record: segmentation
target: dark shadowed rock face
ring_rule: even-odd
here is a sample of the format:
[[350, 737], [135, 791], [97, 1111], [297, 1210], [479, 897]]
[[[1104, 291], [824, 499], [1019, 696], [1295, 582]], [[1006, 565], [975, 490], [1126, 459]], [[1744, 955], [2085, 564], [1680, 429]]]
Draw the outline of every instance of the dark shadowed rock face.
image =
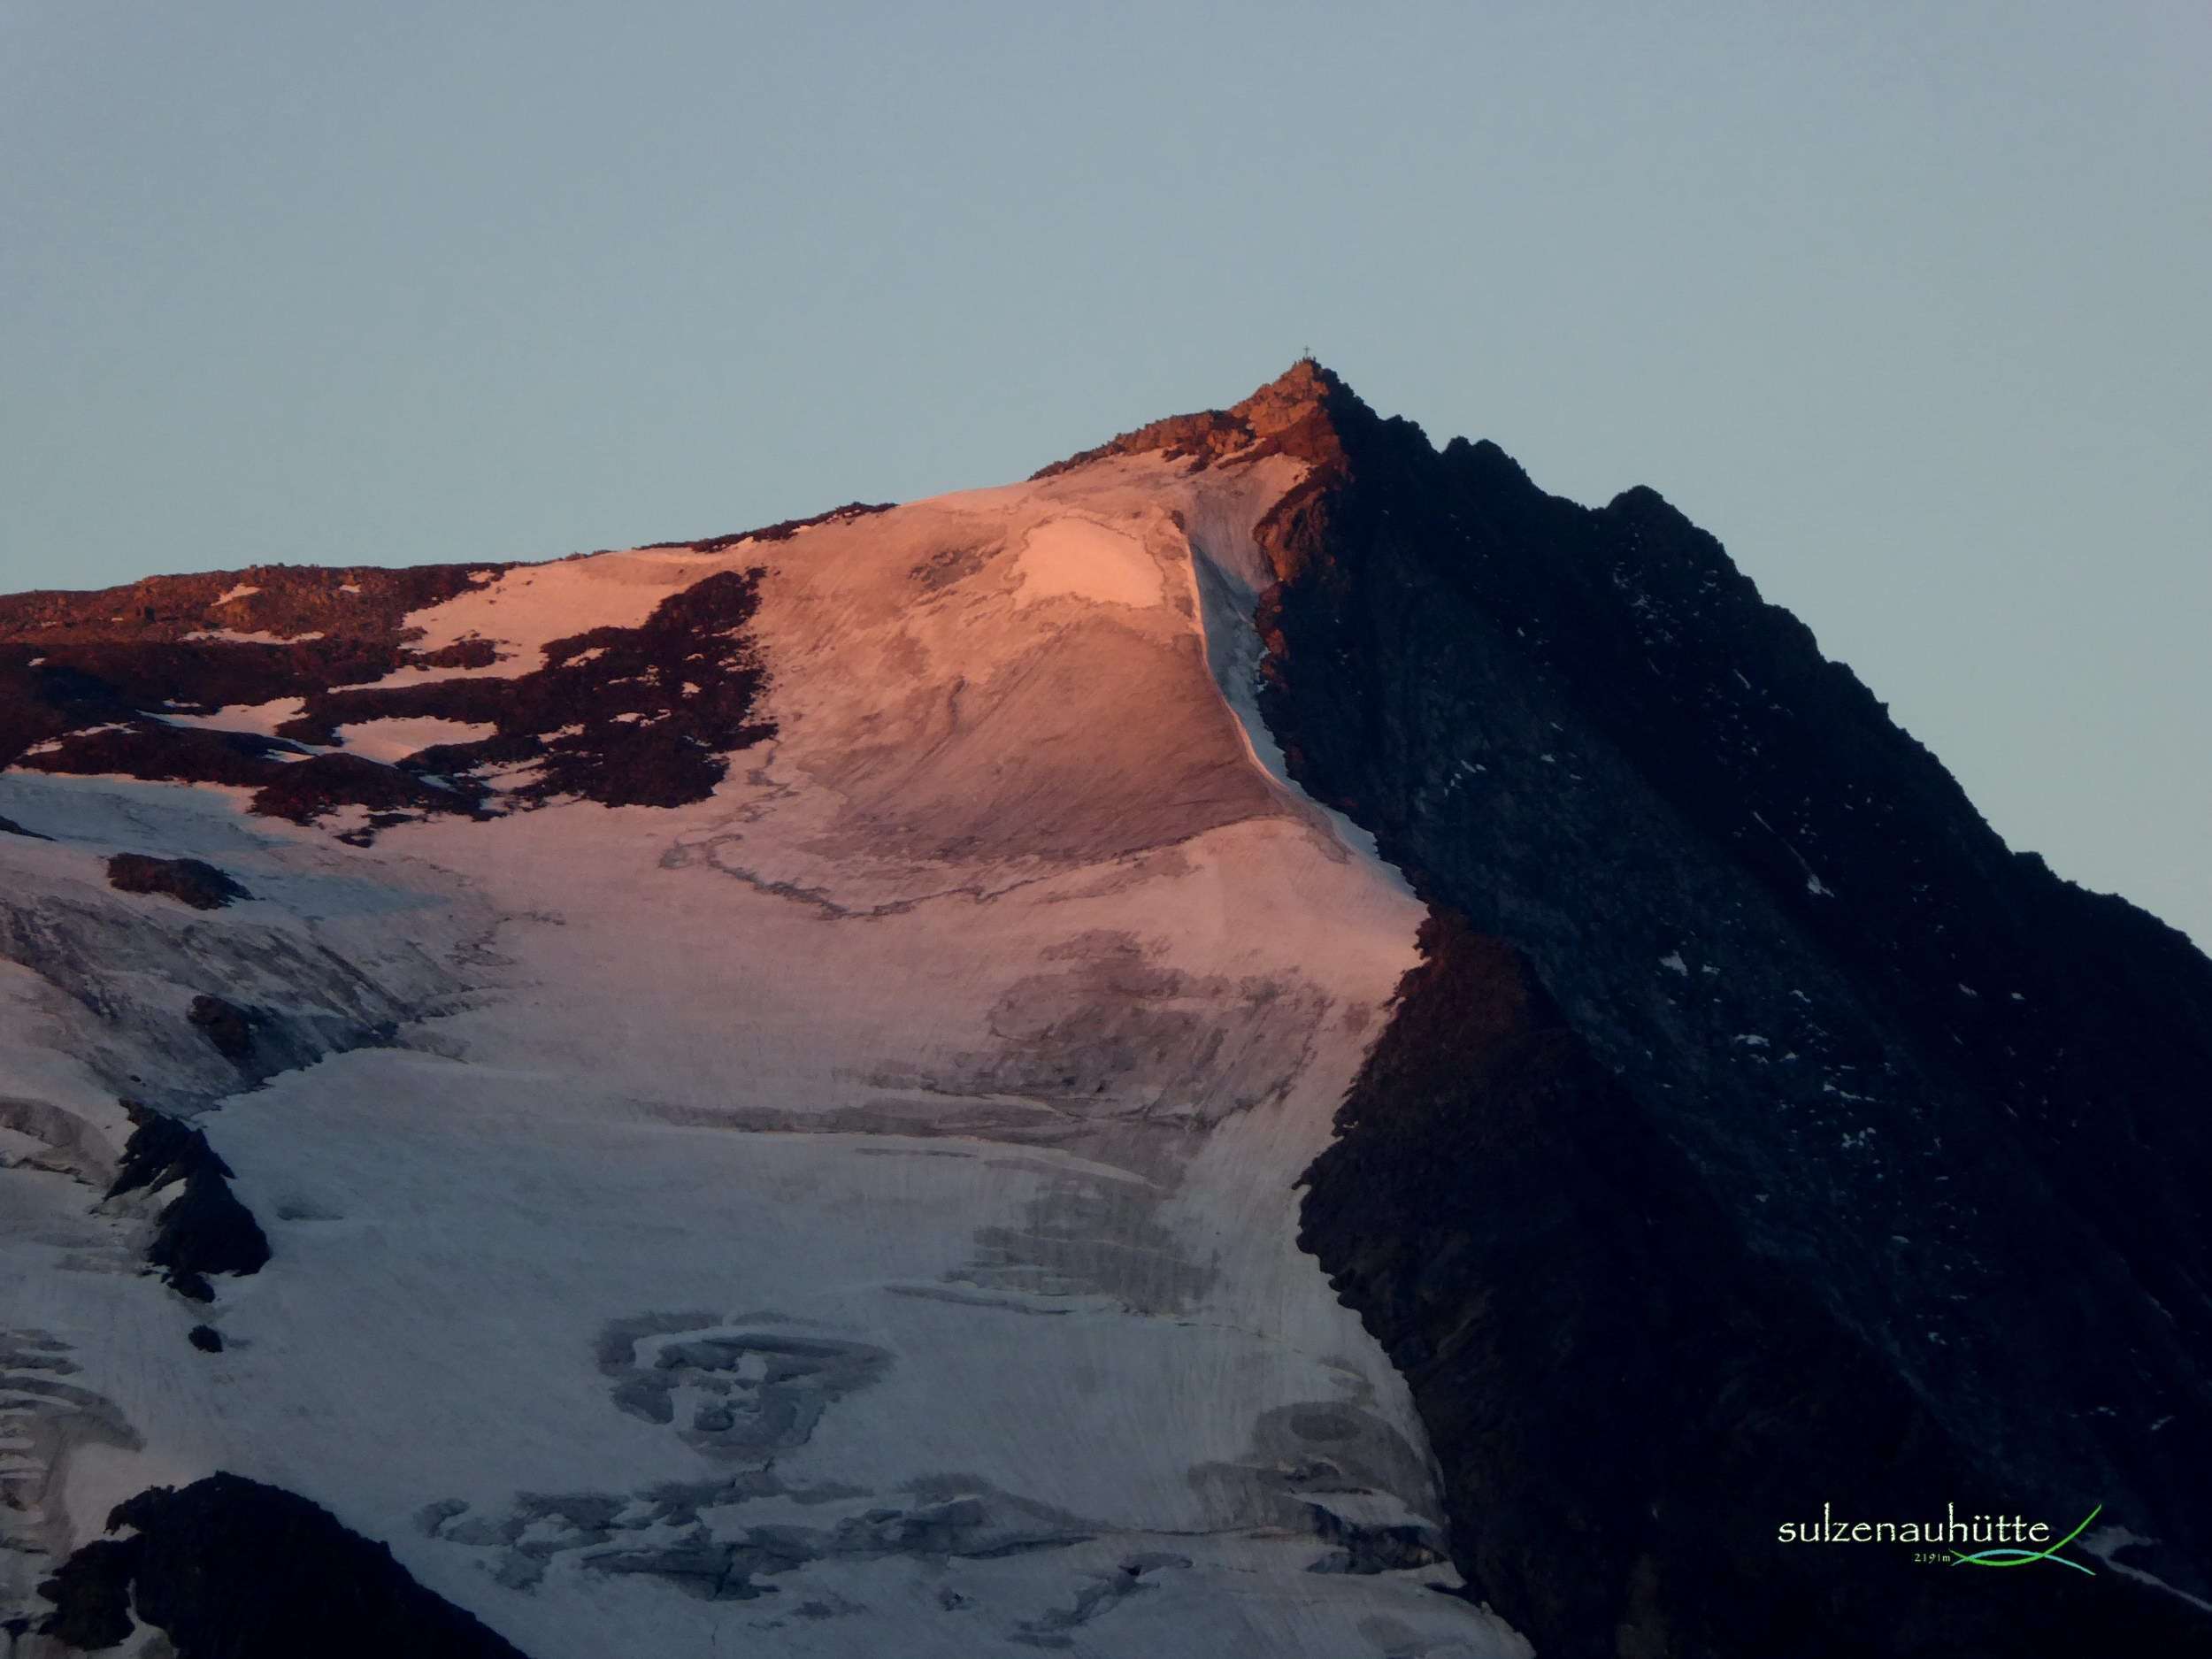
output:
[[1108, 447], [1169, 449], [1202, 464], [1259, 441], [1314, 466], [1260, 532], [1279, 580], [1263, 597], [1263, 710], [1301, 783], [1366, 826], [1435, 909], [1425, 965], [1343, 1113], [1344, 1137], [1313, 1169], [1305, 1240], [1408, 1373], [1447, 1478], [1456, 1555], [1476, 1589], [1549, 1655], [2046, 1652], [2052, 1630], [2212, 1650], [2212, 1621], [2108, 1571], [2094, 1580], [2047, 1568], [1962, 1585], [1878, 1550], [1792, 1555], [1776, 1527], [1834, 1509], [1867, 1519], [2001, 1508], [2068, 1525], [2091, 1509], [2158, 1543], [2124, 1558], [2201, 1597], [2212, 1554], [2212, 1241], [2203, 1208], [2212, 1187], [2212, 965], [2179, 934], [2119, 900], [2087, 894], [2002, 845], [1938, 763], [1696, 529], [1647, 489], [1593, 511], [1544, 495], [1494, 446], [1455, 441], [1440, 453], [1408, 422], [1382, 420], [1310, 364], [1240, 410], [1161, 425]]
[[232, 1172], [207, 1142], [203, 1133], [177, 1118], [127, 1102], [124, 1105], [134, 1127], [119, 1160], [116, 1176], [104, 1196], [111, 1200], [139, 1190], [152, 1190], [204, 1171], [227, 1179]]
[[1882, 1352], [1825, 1311], [1784, 1265], [1744, 1249], [1723, 1207], [1541, 989], [1521, 955], [1446, 910], [1424, 927], [1423, 960], [1342, 1111], [1342, 1137], [1314, 1165], [1302, 1235], [1406, 1375], [1451, 1488], [1453, 1546], [1471, 1586], [1551, 1653], [1574, 1655], [1982, 1655], [2192, 1651], [2206, 1623], [2181, 1603], [2113, 1576], [2090, 1581], [2055, 1568], [1989, 1589], [1887, 1546], [1779, 1546], [1778, 1525], [1820, 1522], [1824, 1502], [1846, 1518], [1942, 1519], [1947, 1500], [1992, 1506], [2033, 1482], [1950, 1430]]
[[216, 1050], [228, 1059], [242, 1064], [251, 1057], [256, 1046], [254, 1013], [225, 999], [207, 994], [197, 995], [188, 1010], [188, 1018]]
[[204, 1169], [186, 1177], [182, 1191], [161, 1210], [156, 1237], [147, 1251], [147, 1260], [173, 1277], [202, 1281], [209, 1274], [252, 1274], [271, 1258], [266, 1239], [250, 1211], [232, 1194], [227, 1178]]
[[135, 1528], [128, 1539], [96, 1540], [78, 1551], [42, 1590], [58, 1607], [42, 1628], [70, 1647], [90, 1649], [115, 1646], [130, 1634], [135, 1619], [164, 1632], [179, 1659], [521, 1659], [520, 1651], [465, 1611], [423, 1588], [393, 1558], [388, 1548], [350, 1532], [328, 1512], [290, 1493], [223, 1472], [181, 1488], [153, 1487], [115, 1508], [108, 1529]]
[[252, 1274], [266, 1264], [272, 1256], [265, 1234], [250, 1211], [234, 1195], [229, 1184], [232, 1171], [209, 1145], [203, 1133], [170, 1116], [129, 1106], [135, 1125], [106, 1197], [112, 1199], [140, 1190], [157, 1192], [175, 1184], [179, 1192], [160, 1210], [145, 1259], [160, 1269], [172, 1287], [200, 1302], [212, 1299], [207, 1274]]
[[96, 1540], [74, 1552], [41, 1588], [42, 1595], [56, 1603], [56, 1610], [41, 1624], [40, 1630], [67, 1647], [94, 1651], [119, 1646], [136, 1628], [129, 1612], [131, 1579], [140, 1554], [136, 1540]]
[[203, 861], [188, 858], [165, 858], [133, 853], [119, 853], [110, 856], [106, 865], [109, 885], [120, 893], [163, 895], [200, 910], [214, 910], [252, 896], [243, 887], [222, 871]]

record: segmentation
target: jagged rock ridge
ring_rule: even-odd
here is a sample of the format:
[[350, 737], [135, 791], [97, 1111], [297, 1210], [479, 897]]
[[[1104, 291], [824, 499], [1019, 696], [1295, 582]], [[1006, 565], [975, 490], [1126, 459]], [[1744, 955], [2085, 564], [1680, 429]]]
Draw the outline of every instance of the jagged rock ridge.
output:
[[[2091, 1602], [2052, 1584], [1992, 1608], [1921, 1576], [1870, 1584], [1821, 1560], [1775, 1555], [1762, 1526], [1816, 1490], [1877, 1514], [1923, 1492], [2029, 1492], [2070, 1517], [2101, 1502], [2159, 1542], [2158, 1573], [2200, 1597], [2212, 1537], [2194, 1470], [2212, 1466], [2211, 1125], [2200, 1107], [2212, 1042], [2212, 965], [2176, 931], [2005, 849], [1938, 763], [1697, 530], [1647, 488], [1594, 512], [1545, 495], [1494, 445], [1430, 445], [1314, 374], [1337, 443], [1301, 512], [1260, 527], [1282, 580], [1260, 607], [1271, 651], [1262, 705], [1301, 782], [1370, 829], [1443, 917], [1398, 1020], [1432, 1023], [1431, 1002], [1475, 1019], [1477, 1033], [1379, 1049], [1314, 1175], [1307, 1239], [1405, 1363], [1440, 1453], [1464, 1482], [1460, 1558], [1525, 1630], [1592, 1650], [1859, 1652], [1870, 1599], [1895, 1620], [1886, 1651], [2020, 1652], [2022, 1643], [2202, 1638], [2201, 1620], [2127, 1581]], [[1499, 976], [1542, 1007], [1483, 1035]], [[1450, 1109], [1407, 1133], [1409, 1102], [1441, 1088]], [[1543, 1104], [1517, 1136], [1501, 1104], [1533, 1089]]]

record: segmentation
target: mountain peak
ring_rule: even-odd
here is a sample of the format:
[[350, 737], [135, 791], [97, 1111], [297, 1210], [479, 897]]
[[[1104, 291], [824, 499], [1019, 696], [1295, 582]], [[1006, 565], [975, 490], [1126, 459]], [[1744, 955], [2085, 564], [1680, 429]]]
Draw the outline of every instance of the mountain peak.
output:
[[1341, 378], [1308, 354], [1298, 358], [1284, 373], [1233, 405], [1157, 419], [1041, 470], [1033, 477], [1042, 479], [1103, 458], [1159, 452], [1172, 459], [1193, 458], [1202, 468], [1234, 453], [1252, 458], [1280, 451], [1318, 465], [1342, 459], [1340, 421], [1353, 410], [1366, 413], [1366, 407]]
[[1336, 397], [1353, 396], [1341, 378], [1308, 354], [1296, 359], [1282, 374], [1258, 388], [1230, 411], [1249, 420], [1256, 430], [1266, 430], [1328, 407]]
[[[1306, 355], [1233, 406], [1156, 421], [1016, 486], [534, 565], [250, 569], [0, 600], [0, 1282], [40, 1286], [5, 1321], [19, 1448], [0, 1531], [0, 1625], [97, 1633], [166, 1620], [193, 1652], [278, 1606], [287, 1651], [330, 1651], [311, 1589], [379, 1548], [336, 1519], [388, 1517], [390, 1555], [539, 1659], [710, 1648], [732, 1633], [787, 1659], [825, 1639], [763, 1602], [833, 1609], [848, 1649], [1153, 1654], [1893, 1654], [2212, 1651], [2210, 1467], [2212, 964], [2151, 918], [2010, 854], [1939, 763], [1697, 527], [1646, 488], [1594, 510], [1545, 493], [1494, 443], [1429, 441]], [[2002, 1597], [1886, 1555], [1776, 1548], [1830, 1494], [1846, 1515], [1931, 1516], [1955, 1494], [2068, 1524], [2102, 1504], [2129, 1555], [2083, 1588], [2055, 1568]], [[92, 1484], [162, 1480], [112, 1510], [134, 1536], [99, 1540], [66, 1506], [88, 1422], [146, 1448]], [[369, 1589], [422, 1628], [457, 1627], [388, 1575]], [[179, 1614], [142, 1575], [240, 1586]], [[202, 1474], [224, 1466], [296, 1471], [299, 1493]], [[149, 1346], [259, 1350], [194, 1371]]]

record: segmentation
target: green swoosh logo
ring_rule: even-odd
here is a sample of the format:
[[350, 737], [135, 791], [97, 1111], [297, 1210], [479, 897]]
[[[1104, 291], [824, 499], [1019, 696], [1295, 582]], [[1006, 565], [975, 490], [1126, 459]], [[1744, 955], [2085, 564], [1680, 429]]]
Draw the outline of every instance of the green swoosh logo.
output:
[[1951, 1564], [1971, 1564], [1987, 1567], [2016, 1567], [2047, 1560], [2090, 1576], [2097, 1576], [2093, 1570], [2060, 1555], [2056, 1553], [2081, 1534], [2102, 1510], [2101, 1502], [2068, 1534], [2041, 1551], [2032, 1552], [2017, 1548], [2001, 1548], [1985, 1550], [1969, 1555], [1952, 1552]]

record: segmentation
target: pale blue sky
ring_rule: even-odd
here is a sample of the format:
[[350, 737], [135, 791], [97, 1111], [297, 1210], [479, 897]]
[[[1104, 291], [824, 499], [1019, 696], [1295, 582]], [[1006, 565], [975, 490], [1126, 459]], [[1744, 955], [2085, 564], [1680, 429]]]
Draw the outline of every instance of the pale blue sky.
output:
[[1647, 481], [1708, 527], [1947, 762], [2008, 839], [2212, 941], [2212, 680], [2204, 636], [2212, 614], [2212, 7], [2174, 4], [1256, 6], [814, 5], [0, 1], [0, 587], [98, 585], [164, 569], [536, 556], [739, 528], [828, 506], [1005, 480], [1149, 417], [1234, 400], [1310, 346], [1382, 411], [1502, 443], [1549, 489], [1594, 503]]

